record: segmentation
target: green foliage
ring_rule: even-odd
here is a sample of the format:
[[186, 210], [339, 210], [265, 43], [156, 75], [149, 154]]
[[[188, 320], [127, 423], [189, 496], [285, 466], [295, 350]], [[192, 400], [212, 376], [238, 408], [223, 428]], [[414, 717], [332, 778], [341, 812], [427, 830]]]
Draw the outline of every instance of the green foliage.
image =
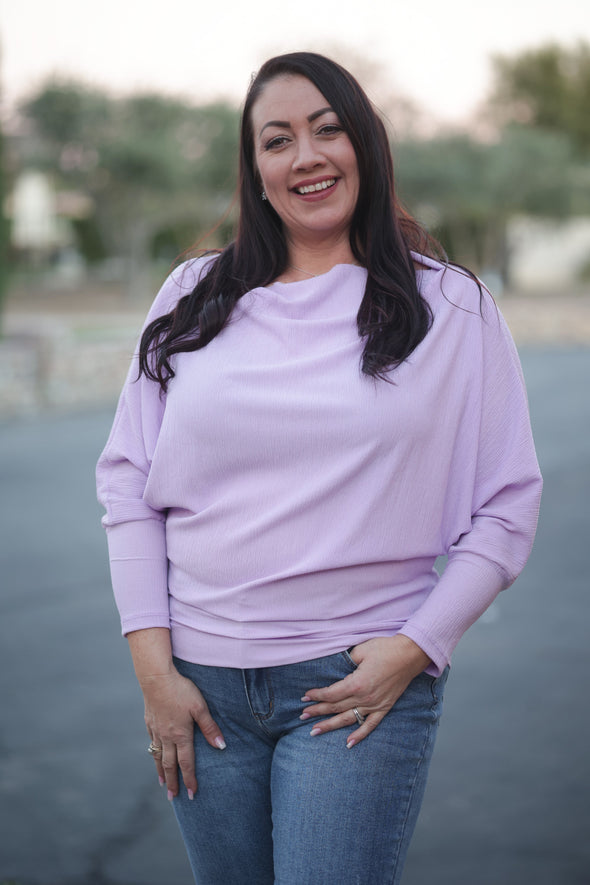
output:
[[567, 134], [579, 151], [587, 154], [590, 150], [590, 46], [582, 42], [576, 48], [567, 49], [556, 44], [550, 44], [513, 57], [497, 56], [494, 60], [495, 86], [490, 100], [497, 120], [502, 124], [513, 122], [536, 128]]
[[398, 185], [402, 198], [413, 212], [438, 236], [451, 258], [480, 270], [491, 267], [501, 272], [506, 280], [509, 275], [509, 258], [506, 231], [510, 217], [521, 214], [553, 218], [590, 213], [590, 168], [587, 161], [590, 142], [590, 48], [582, 43], [576, 50], [567, 50], [554, 45], [495, 60], [496, 82], [489, 106], [499, 126], [495, 140], [478, 141], [465, 134], [402, 142], [395, 150], [398, 170]]
[[0, 122], [0, 311], [6, 293], [8, 278], [8, 246], [9, 232], [8, 223], [4, 211], [5, 194], [6, 190], [5, 173], [4, 140]]
[[111, 102], [105, 94], [72, 81], [52, 80], [41, 91], [22, 104], [21, 111], [25, 117], [34, 122], [38, 137], [56, 148], [72, 143], [82, 144], [103, 128], [111, 110]]
[[230, 201], [236, 181], [238, 125], [238, 110], [221, 102], [200, 107], [153, 93], [116, 98], [78, 83], [52, 81], [22, 104], [21, 112], [32, 131], [26, 153], [29, 165], [52, 171], [61, 189], [82, 191], [91, 197], [95, 210], [94, 218], [76, 222], [79, 246], [89, 261], [105, 253], [130, 257], [143, 264], [148, 260], [151, 245], [158, 232], [175, 224], [193, 231], [193, 235], [181, 248], [186, 248], [204, 231], [208, 230]]
[[398, 187], [403, 201], [439, 238], [451, 257], [479, 269], [492, 266], [500, 269], [506, 262], [505, 230], [508, 219], [517, 214], [528, 214], [546, 217], [564, 217], [583, 207], [590, 210], [590, 182], [580, 188], [583, 167], [576, 159], [571, 143], [566, 136], [517, 127], [507, 127], [496, 142], [477, 142], [465, 134], [403, 143], [395, 149], [398, 170]]
[[[168, 261], [212, 228], [229, 207], [237, 175], [239, 112], [224, 102], [201, 106], [151, 93], [118, 98], [74, 82], [52, 81], [25, 102], [21, 109], [31, 132], [20, 154], [26, 164], [50, 170], [61, 188], [86, 193], [94, 205], [94, 216], [74, 221], [79, 244], [89, 262], [109, 255], [130, 256], [135, 267], [148, 263], [150, 255]], [[574, 50], [552, 45], [495, 60], [495, 85], [489, 105], [499, 126], [494, 141], [477, 140], [467, 134], [441, 135], [431, 139], [406, 139], [394, 149], [399, 190], [403, 201], [442, 241], [450, 256], [479, 270], [492, 267], [508, 275], [507, 224], [516, 213], [562, 218], [571, 213], [590, 213], [590, 112], [590, 47], [582, 43]], [[218, 230], [217, 246], [231, 237], [231, 214]]]

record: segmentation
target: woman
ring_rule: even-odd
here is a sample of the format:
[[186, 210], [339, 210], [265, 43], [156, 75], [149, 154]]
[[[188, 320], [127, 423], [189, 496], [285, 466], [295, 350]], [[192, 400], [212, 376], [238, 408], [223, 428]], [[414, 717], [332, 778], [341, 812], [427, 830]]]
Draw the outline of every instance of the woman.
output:
[[[518, 359], [506, 328], [491, 299], [471, 274], [437, 260], [434, 242], [402, 211], [395, 197], [392, 163], [385, 129], [356, 81], [336, 63], [313, 53], [295, 53], [268, 60], [252, 82], [243, 111], [240, 164], [240, 215], [236, 239], [220, 254], [189, 261], [173, 272], [153, 304], [132, 369], [98, 471], [99, 496], [104, 505], [115, 594], [145, 702], [145, 719], [157, 772], [174, 806], [196, 880], [201, 885], [398, 883], [423, 795], [451, 652], [461, 635], [524, 567], [534, 536], [541, 486]], [[433, 564], [444, 553], [449, 561], [440, 579]]]

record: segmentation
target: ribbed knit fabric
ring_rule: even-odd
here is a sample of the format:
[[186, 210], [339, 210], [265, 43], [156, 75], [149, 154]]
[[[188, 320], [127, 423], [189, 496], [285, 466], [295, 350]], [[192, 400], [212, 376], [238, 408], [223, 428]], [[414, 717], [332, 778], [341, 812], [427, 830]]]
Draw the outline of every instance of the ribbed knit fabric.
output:
[[[530, 552], [537, 521], [541, 484], [518, 357], [507, 328], [492, 299], [486, 293], [480, 314], [480, 294], [473, 280], [426, 258], [426, 268], [418, 271], [420, 288], [433, 310], [434, 323], [426, 337], [405, 362], [390, 374], [391, 383], [369, 379], [359, 371], [363, 344], [356, 330], [356, 316], [365, 287], [366, 270], [342, 264], [311, 280], [254, 289], [240, 300], [226, 328], [202, 350], [175, 356], [175, 375], [165, 396], [132, 365], [108, 442], [97, 466], [98, 495], [105, 508], [113, 585], [124, 633], [152, 626], [170, 627], [174, 654], [195, 663], [236, 667], [272, 666], [330, 654], [370, 638], [402, 632], [417, 642], [432, 659], [431, 673], [442, 673], [460, 636], [521, 571]], [[192, 287], [210, 258], [188, 262], [171, 275], [154, 301], [148, 320], [166, 312]], [[448, 564], [440, 580], [433, 567], [436, 558], [447, 553]]]

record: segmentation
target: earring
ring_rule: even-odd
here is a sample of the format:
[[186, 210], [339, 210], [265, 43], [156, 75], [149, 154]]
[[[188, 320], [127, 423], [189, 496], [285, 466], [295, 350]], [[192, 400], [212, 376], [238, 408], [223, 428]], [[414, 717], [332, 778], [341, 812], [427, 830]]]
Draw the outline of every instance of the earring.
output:
[[264, 189], [261, 193], [261, 198], [263, 201], [267, 201], [268, 198]]

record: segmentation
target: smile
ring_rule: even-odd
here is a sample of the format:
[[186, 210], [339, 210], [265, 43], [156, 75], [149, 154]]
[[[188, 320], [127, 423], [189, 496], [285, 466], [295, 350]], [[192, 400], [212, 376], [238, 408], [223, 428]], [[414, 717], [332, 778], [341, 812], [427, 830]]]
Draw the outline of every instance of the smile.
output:
[[336, 178], [330, 178], [312, 185], [308, 185], [294, 188], [295, 192], [303, 195], [325, 190], [334, 186], [336, 182]]

